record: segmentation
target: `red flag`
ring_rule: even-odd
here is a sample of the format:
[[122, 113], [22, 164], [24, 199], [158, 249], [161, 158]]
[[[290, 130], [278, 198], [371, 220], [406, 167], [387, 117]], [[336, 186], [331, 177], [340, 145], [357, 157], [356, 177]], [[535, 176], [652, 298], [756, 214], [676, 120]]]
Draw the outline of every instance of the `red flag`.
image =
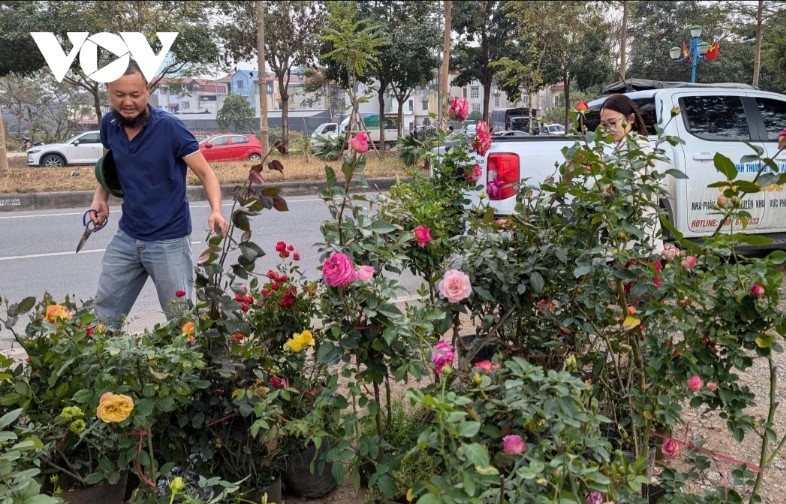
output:
[[708, 50], [705, 54], [705, 59], [709, 62], [711, 62], [718, 57], [719, 53], [719, 45], [718, 41], [713, 41]]
[[684, 40], [682, 43], [682, 56], [686, 59], [689, 63], [691, 59], [688, 47], [686, 42]]

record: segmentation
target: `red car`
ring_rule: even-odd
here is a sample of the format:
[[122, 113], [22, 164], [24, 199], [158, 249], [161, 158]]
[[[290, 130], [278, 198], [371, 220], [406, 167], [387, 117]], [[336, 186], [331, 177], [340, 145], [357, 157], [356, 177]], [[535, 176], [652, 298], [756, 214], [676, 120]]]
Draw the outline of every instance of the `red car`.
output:
[[207, 161], [234, 161], [243, 160], [258, 161], [262, 159], [261, 143], [253, 134], [244, 134], [232, 133], [212, 136], [200, 142], [200, 150]]

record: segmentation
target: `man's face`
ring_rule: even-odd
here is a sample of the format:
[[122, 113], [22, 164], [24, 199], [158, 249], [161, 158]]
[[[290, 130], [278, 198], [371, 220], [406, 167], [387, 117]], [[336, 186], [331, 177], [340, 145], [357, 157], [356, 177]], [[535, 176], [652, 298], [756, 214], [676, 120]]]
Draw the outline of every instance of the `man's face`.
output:
[[128, 121], [133, 121], [146, 113], [148, 97], [148, 86], [145, 82], [142, 75], [138, 73], [132, 73], [134, 74], [124, 75], [118, 79], [108, 84], [108, 92], [112, 106], [121, 119]]

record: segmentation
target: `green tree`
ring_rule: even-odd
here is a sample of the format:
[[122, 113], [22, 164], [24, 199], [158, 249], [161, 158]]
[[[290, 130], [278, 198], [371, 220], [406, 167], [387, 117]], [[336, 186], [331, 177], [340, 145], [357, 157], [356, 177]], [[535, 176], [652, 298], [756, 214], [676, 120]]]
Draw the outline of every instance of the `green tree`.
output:
[[[629, 33], [632, 39], [630, 65], [628, 72], [629, 78], [642, 78], [669, 81], [690, 81], [690, 65], [684, 62], [674, 63], [669, 57], [669, 49], [676, 46], [680, 47], [683, 41], [689, 43], [690, 38], [689, 27], [695, 24], [703, 26], [702, 39], [710, 41], [714, 39], [721, 40], [721, 56], [713, 62], [700, 61], [697, 81], [702, 82], [728, 82], [740, 79], [729, 74], [733, 67], [729, 54], [733, 45], [727, 7], [717, 4], [705, 4], [694, 1], [656, 1], [633, 3], [630, 19]], [[753, 57], [750, 52], [749, 57], [752, 63]], [[749, 77], [741, 82], [749, 81]]]
[[[488, 121], [491, 87], [496, 71], [492, 63], [507, 57], [512, 60], [511, 56], [517, 53], [517, 48], [511, 46], [507, 43], [514, 29], [513, 20], [507, 16], [502, 6], [508, 2], [490, 0], [472, 0], [453, 3], [452, 28], [459, 35], [451, 59], [451, 67], [457, 76], [453, 79], [453, 85], [464, 86], [476, 80], [483, 86], [483, 119]], [[519, 92], [504, 87], [510, 101], [517, 101]]]
[[[369, 76], [376, 78], [377, 84], [376, 92], [382, 124], [384, 125], [385, 97], [391, 95], [398, 100], [398, 112], [399, 134], [403, 134], [403, 106], [415, 87], [426, 84], [432, 77], [439, 64], [436, 54], [440, 43], [439, 26], [436, 19], [436, 4], [430, 2], [374, 1], [360, 4], [361, 13], [365, 18], [379, 22], [388, 42], [380, 47], [379, 57], [372, 63]], [[380, 143], [385, 144], [384, 129], [380, 130]]]
[[30, 34], [41, 22], [42, 13], [37, 6], [40, 2], [30, 1], [5, 1], [0, 1], [0, 61], [0, 77], [11, 73], [22, 74], [28, 74], [45, 66], [45, 61]]
[[[188, 69], [198, 73], [204, 69], [204, 65], [217, 61], [218, 49], [205, 21], [208, 3], [204, 1], [184, 2], [115, 1], [114, 2], [96, 1], [50, 1], [34, 2], [38, 10], [34, 18], [35, 26], [30, 26], [30, 31], [46, 31], [55, 33], [63, 45], [67, 44], [66, 32], [73, 31], [75, 27], [90, 33], [107, 32], [111, 33], [128, 32], [142, 32], [156, 53], [162, 49], [155, 32], [179, 32], [178, 36], [156, 78], [150, 83], [154, 88], [161, 78], [180, 74]], [[93, 99], [93, 107], [99, 124], [103, 115], [104, 85], [94, 81], [84, 74], [79, 64], [73, 64], [63, 81], [89, 92]], [[113, 60], [115, 56], [101, 51], [99, 55], [99, 67]]]
[[[289, 86], [293, 72], [314, 63], [320, 46], [317, 37], [324, 20], [324, 10], [319, 2], [309, 1], [283, 0], [275, 2], [220, 2], [219, 7], [226, 19], [216, 27], [227, 55], [236, 60], [245, 60], [257, 56], [257, 34], [255, 10], [255, 4], [263, 4], [265, 8], [265, 60], [276, 77], [282, 105], [282, 127], [284, 144], [289, 142], [288, 114], [290, 97]], [[266, 93], [265, 88], [260, 78], [260, 93]], [[260, 69], [260, 75], [264, 74], [264, 69]]]
[[332, 68], [331, 73], [337, 76], [344, 85], [350, 99], [352, 111], [350, 116], [349, 129], [352, 130], [359, 119], [359, 101], [357, 84], [367, 80], [374, 66], [378, 61], [381, 47], [389, 42], [382, 31], [380, 25], [359, 18], [357, 2], [339, 1], [327, 3], [329, 15], [327, 25], [318, 39], [325, 44], [319, 61]]
[[532, 92], [545, 85], [562, 81], [565, 91], [564, 125], [568, 125], [569, 117], [571, 84], [575, 81], [577, 89], [584, 90], [608, 80], [613, 70], [613, 61], [610, 49], [612, 45], [603, 5], [595, 2], [509, 2], [506, 6], [514, 23], [514, 40], [511, 44], [518, 48], [518, 59], [506, 58], [497, 63], [503, 68], [501, 81], [503, 89], [510, 93], [515, 91], [515, 86], [519, 85]]
[[225, 100], [223, 105], [217, 114], [217, 119], [218, 125], [221, 130], [229, 130], [239, 132], [253, 132], [255, 110], [246, 98], [236, 94], [230, 93]]

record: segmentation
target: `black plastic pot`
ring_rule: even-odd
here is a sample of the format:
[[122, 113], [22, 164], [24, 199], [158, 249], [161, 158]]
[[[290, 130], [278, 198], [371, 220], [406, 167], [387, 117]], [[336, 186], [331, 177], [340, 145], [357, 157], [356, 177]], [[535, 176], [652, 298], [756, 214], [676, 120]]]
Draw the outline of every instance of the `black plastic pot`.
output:
[[318, 452], [314, 446], [310, 446], [299, 453], [287, 458], [281, 477], [286, 487], [287, 492], [297, 497], [315, 498], [324, 496], [336, 487], [336, 482], [332, 475], [332, 463], [328, 462], [321, 464], [318, 459], [314, 464], [314, 473], [310, 468], [310, 464], [316, 459], [318, 454], [324, 454], [329, 449], [324, 443]]

